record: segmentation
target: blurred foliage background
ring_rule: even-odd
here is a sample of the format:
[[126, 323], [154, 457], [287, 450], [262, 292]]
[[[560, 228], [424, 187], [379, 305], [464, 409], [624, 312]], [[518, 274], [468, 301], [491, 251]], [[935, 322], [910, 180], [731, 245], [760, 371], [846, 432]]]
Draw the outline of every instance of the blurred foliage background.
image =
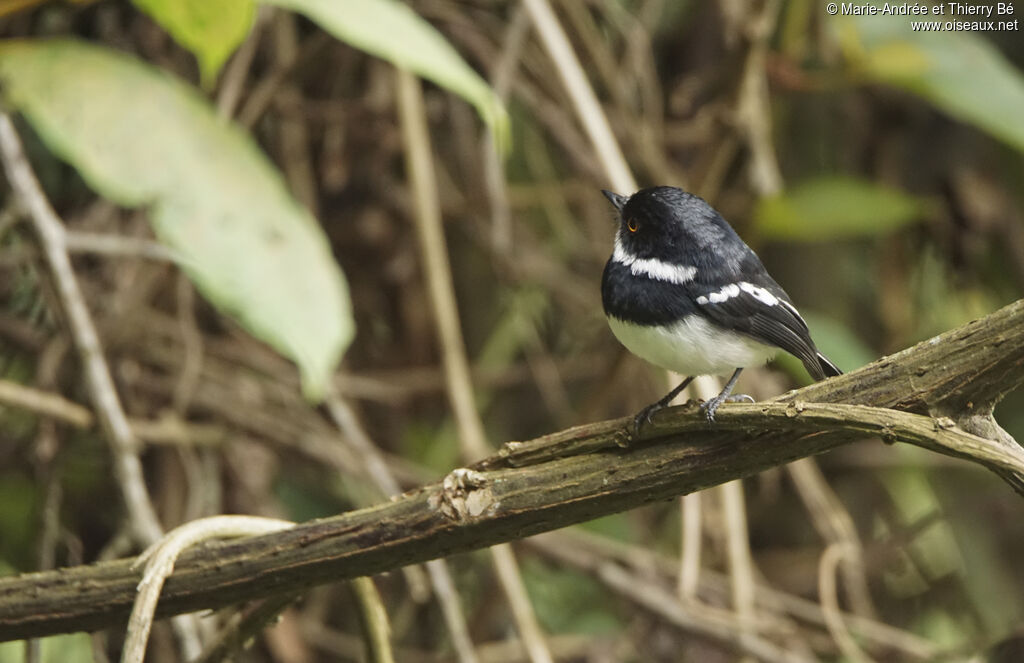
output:
[[[478, 413], [491, 443], [527, 439], [574, 424], [633, 413], [663, 393], [666, 377], [619, 348], [602, 318], [598, 281], [611, 247], [614, 215], [598, 189], [615, 188], [560, 78], [561, 63], [538, 37], [536, 2], [482, 0], [205, 2], [9, 0], [0, 4], [0, 87], [48, 197], [68, 228], [68, 246], [122, 403], [136, 431], [150, 494], [164, 528], [216, 513], [252, 513], [305, 521], [382, 500], [356, 438], [365, 432], [403, 489], [438, 478], [463, 460], [415, 217], [423, 202], [409, 185], [393, 65], [421, 74], [444, 232]], [[822, 2], [786, 1], [572, 0], [553, 6], [639, 186], [672, 183], [704, 196], [737, 228], [806, 315], [819, 346], [847, 371], [1017, 300], [1024, 282], [1024, 44], [1018, 27], [989, 32], [915, 32], [908, 17], [829, 16]], [[754, 656], [764, 660], [1024, 660], [1024, 523], [1018, 496], [973, 464], [868, 440], [797, 470], [779, 469], [746, 481], [740, 530], [726, 494], [716, 489], [686, 504], [660, 504], [516, 544], [515, 556], [553, 661], [735, 660], [751, 630], [774, 647]], [[0, 572], [15, 573], [134, 553], [110, 450], [98, 428], [70, 426], [6, 404], [0, 408]], [[89, 404], [80, 365], [34, 235], [5, 189], [0, 196], [0, 365], [5, 380]], [[247, 661], [365, 660], [352, 598], [344, 586], [316, 589], [238, 656]], [[516, 619], [485, 552], [448, 560], [477, 661], [546, 660], [520, 647]], [[475, 660], [455, 647], [423, 577], [397, 573], [375, 579], [390, 616], [398, 661]], [[75, 661], [117, 656], [120, 632], [0, 645], [0, 661]], [[798, 363], [784, 359], [745, 375], [740, 390], [767, 397], [808, 380]], [[996, 410], [1001, 425], [1024, 440], [1024, 397], [1015, 393]], [[171, 630], [164, 622], [154, 630], [150, 661], [183, 660]], [[835, 544], [857, 550], [840, 572], [837, 613], [826, 595]], [[356, 425], [303, 397], [323, 395], [329, 382]], [[742, 587], [757, 583], [744, 610]]]

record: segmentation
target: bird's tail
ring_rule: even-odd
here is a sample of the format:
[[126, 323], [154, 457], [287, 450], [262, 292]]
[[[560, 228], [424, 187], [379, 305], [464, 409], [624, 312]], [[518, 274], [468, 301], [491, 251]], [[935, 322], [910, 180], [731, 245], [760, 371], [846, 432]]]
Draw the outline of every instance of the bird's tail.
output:
[[832, 377], [842, 375], [843, 372], [821, 353], [819, 351], [816, 355], [819, 365], [823, 373], [824, 377]]
[[842, 371], [837, 367], [826, 357], [822, 353], [815, 351], [813, 358], [806, 358], [803, 363], [806, 369], [815, 381], [819, 381], [829, 377], [842, 375]]

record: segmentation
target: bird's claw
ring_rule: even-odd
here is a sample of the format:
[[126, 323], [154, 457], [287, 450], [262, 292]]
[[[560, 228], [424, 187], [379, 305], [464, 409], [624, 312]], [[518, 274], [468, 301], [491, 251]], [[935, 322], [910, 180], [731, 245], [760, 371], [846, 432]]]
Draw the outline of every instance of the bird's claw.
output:
[[704, 410], [707, 421], [712, 424], [715, 420], [714, 415], [720, 405], [727, 402], [729, 403], [742, 402], [744, 401], [752, 403], [756, 402], [753, 397], [747, 394], [738, 394], [727, 396], [723, 396], [722, 394], [702, 403], [700, 407]]
[[715, 420], [714, 414], [718, 408], [726, 399], [720, 396], [717, 396], [701, 403], [700, 408], [704, 411], [706, 418], [709, 423], [713, 423]]
[[634, 437], [639, 436], [640, 433], [643, 426], [651, 422], [651, 419], [654, 413], [661, 408], [656, 403], [646, 407], [642, 410], [634, 417], [633, 426], [633, 431]]
[[[714, 415], [720, 405], [726, 402], [737, 402], [746, 401], [752, 403], [756, 401], [750, 395], [744, 394], [727, 395], [720, 394], [715, 397], [701, 403], [700, 407], [704, 412], [709, 423], [713, 423], [715, 419]], [[660, 402], [656, 402], [644, 408], [633, 418], [632, 435], [633, 439], [639, 437], [642, 429], [645, 425], [651, 422], [654, 414], [666, 406]]]

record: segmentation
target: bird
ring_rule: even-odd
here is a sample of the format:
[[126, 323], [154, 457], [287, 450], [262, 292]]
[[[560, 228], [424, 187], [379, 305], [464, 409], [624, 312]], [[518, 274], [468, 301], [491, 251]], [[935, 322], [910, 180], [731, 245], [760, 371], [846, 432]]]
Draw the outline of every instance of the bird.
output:
[[698, 375], [724, 375], [732, 372], [720, 394], [700, 405], [708, 421], [713, 423], [719, 406], [728, 400], [743, 368], [764, 364], [781, 349], [797, 357], [815, 381], [842, 374], [840, 370], [816, 348], [807, 325], [783, 288], [771, 277], [756, 254], [713, 207], [698, 196], [673, 186], [656, 186], [640, 190], [628, 196], [602, 190], [617, 212], [618, 225], [613, 251], [603, 271], [601, 289], [603, 308], [612, 333], [629, 351], [652, 364], [687, 377], [665, 397], [641, 410], [633, 419], [636, 434]]

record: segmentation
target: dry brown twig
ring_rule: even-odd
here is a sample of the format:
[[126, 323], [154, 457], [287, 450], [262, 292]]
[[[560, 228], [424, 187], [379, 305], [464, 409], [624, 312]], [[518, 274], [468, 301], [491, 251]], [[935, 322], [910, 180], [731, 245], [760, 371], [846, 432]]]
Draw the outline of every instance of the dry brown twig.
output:
[[164, 582], [173, 570], [175, 562], [183, 551], [201, 541], [216, 537], [252, 536], [262, 533], [275, 532], [293, 525], [289, 521], [243, 516], [217, 516], [192, 521], [172, 531], [144, 551], [133, 564], [133, 568], [144, 568], [143, 577], [138, 586], [138, 594], [130, 616], [121, 658], [122, 663], [141, 662], [144, 657], [156, 607]]
[[86, 306], [66, 250], [63, 225], [49, 204], [28, 162], [13, 123], [7, 113], [0, 113], [0, 148], [7, 177], [19, 201], [33, 223], [52, 274], [70, 331], [83, 363], [90, 395], [114, 454], [115, 468], [137, 540], [148, 545], [160, 537], [162, 530], [145, 487], [141, 465], [135, 450], [137, 446], [113, 384], [96, 329]]
[[[379, 449], [371, 440], [348, 403], [332, 391], [326, 399], [327, 409], [338, 428], [346, 437], [347, 443], [355, 449], [371, 479], [381, 493], [386, 496], [398, 495], [401, 491], [397, 481]], [[463, 663], [472, 663], [477, 660], [460, 600], [448, 567], [444, 560], [430, 560], [425, 565], [427, 578], [441, 607], [445, 622], [459, 661]], [[404, 569], [409, 587], [414, 600], [424, 600], [427, 594], [423, 573], [416, 567], [409, 566]]]
[[[110, 445], [114, 461], [114, 472], [126, 506], [130, 526], [136, 542], [148, 545], [159, 539], [163, 532], [145, 484], [142, 468], [137, 451], [138, 446], [114, 385], [93, 320], [86, 305], [67, 250], [64, 226], [49, 203], [27, 159], [20, 139], [9, 115], [0, 110], [0, 154], [6, 174], [17, 199], [33, 223], [54, 283], [68, 327], [83, 366], [86, 385], [100, 424]], [[201, 646], [194, 619], [183, 616], [173, 622], [186, 655], [193, 656], [199, 653]]]
[[825, 550], [819, 561], [818, 582], [821, 604], [826, 623], [833, 638], [846, 658], [857, 663], [873, 663], [872, 659], [865, 654], [851, 634], [843, 619], [840, 609], [835, 577], [844, 556], [859, 555], [860, 551], [847, 544], [832, 543]]
[[[409, 72], [399, 71], [397, 85], [399, 112], [406, 148], [409, 177], [415, 200], [415, 215], [429, 290], [444, 361], [448, 395], [455, 417], [464, 458], [479, 459], [490, 451], [482, 421], [476, 407], [464, 342], [462, 337], [454, 288], [441, 219], [428, 130], [419, 80]], [[492, 560], [500, 583], [508, 600], [518, 631], [533, 663], [549, 663], [553, 660], [525, 589], [514, 553], [509, 545], [498, 545], [491, 549]]]
[[[677, 572], [678, 561], [644, 547], [610, 539], [574, 528], [531, 537], [527, 542], [530, 547], [559, 562], [595, 575], [597, 570], [609, 564], [617, 564], [651, 582], [652, 572], [666, 584]], [[795, 634], [798, 639], [807, 642], [814, 631], [826, 628], [826, 618], [819, 603], [757, 583], [754, 588], [759, 621], [777, 630], [783, 628]], [[938, 650], [923, 638], [871, 619], [848, 613], [841, 613], [841, 618], [872, 650], [897, 651], [908, 660], [933, 661]], [[731, 590], [731, 579], [719, 572], [705, 568], [691, 596], [678, 599], [682, 610], [708, 610], [710, 605], [724, 605]], [[695, 601], [699, 591], [700, 603]], [[700, 633], [699, 627], [690, 630]]]

